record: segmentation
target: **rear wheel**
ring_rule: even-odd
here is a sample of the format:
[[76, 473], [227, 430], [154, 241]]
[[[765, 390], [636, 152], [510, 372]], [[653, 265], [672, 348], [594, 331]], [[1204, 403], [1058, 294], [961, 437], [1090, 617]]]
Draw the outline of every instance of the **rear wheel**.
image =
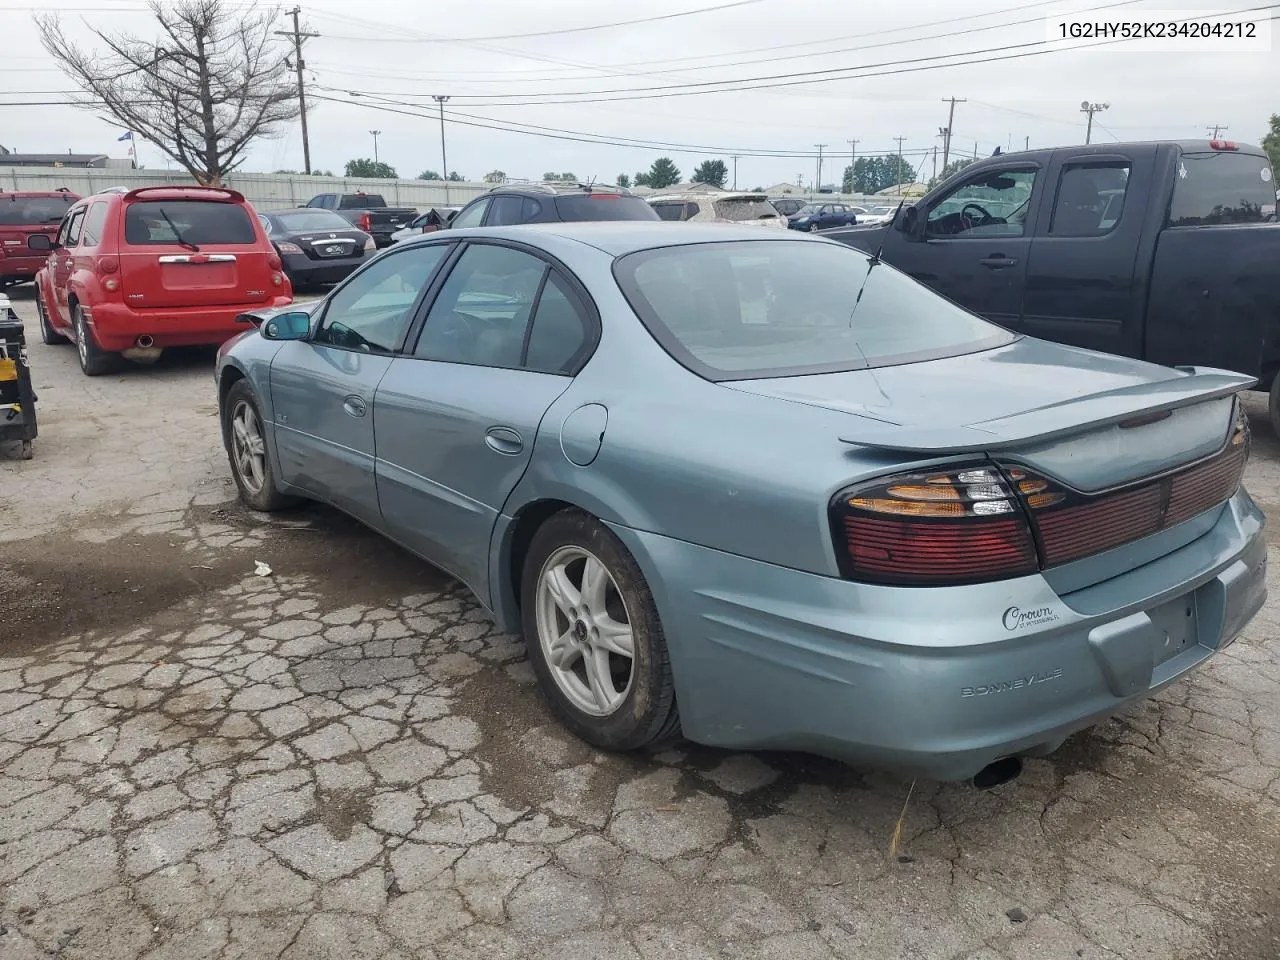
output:
[[605, 749], [628, 750], [654, 746], [679, 737], [680, 728], [669, 656], [655, 603], [639, 567], [621, 542], [603, 524], [579, 510], [567, 510], [550, 517], [533, 537], [525, 562], [521, 584], [522, 624], [530, 659], [545, 696], [564, 724], [581, 739]]
[[280, 493], [276, 486], [272, 464], [267, 452], [265, 433], [257, 400], [247, 381], [241, 379], [231, 386], [223, 404], [223, 434], [231, 468], [241, 499], [253, 509], [268, 512], [284, 509], [296, 503], [296, 499]]
[[55, 331], [51, 323], [42, 292], [37, 283], [36, 292], [36, 304], [40, 327], [42, 342], [48, 345], [58, 345], [67, 343], [68, 339]]
[[118, 370], [121, 358], [118, 354], [102, 350], [93, 338], [92, 332], [88, 327], [81, 307], [77, 304], [72, 307], [71, 318], [75, 333], [80, 365], [84, 374], [88, 376], [98, 376]]

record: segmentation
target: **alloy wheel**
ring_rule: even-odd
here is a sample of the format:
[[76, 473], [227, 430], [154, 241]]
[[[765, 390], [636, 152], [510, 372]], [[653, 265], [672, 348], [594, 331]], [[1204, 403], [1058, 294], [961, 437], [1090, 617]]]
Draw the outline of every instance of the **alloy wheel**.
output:
[[266, 478], [265, 445], [260, 422], [252, 405], [248, 401], [241, 399], [233, 407], [231, 421], [232, 456], [241, 481], [252, 495], [262, 490]]

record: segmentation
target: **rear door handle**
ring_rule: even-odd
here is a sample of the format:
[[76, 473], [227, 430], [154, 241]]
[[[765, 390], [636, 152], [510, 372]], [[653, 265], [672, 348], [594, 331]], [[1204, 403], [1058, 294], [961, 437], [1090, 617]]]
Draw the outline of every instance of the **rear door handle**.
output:
[[987, 257], [980, 259], [979, 263], [991, 269], [1000, 269], [1017, 265], [1018, 259], [1009, 257], [999, 254], [994, 254]]
[[344, 411], [350, 416], [358, 418], [365, 416], [367, 408], [364, 399], [356, 395], [350, 395], [344, 398], [343, 405]]
[[493, 426], [486, 431], [485, 442], [488, 447], [496, 452], [506, 455], [517, 455], [523, 450], [523, 440], [521, 436], [515, 429], [504, 426]]

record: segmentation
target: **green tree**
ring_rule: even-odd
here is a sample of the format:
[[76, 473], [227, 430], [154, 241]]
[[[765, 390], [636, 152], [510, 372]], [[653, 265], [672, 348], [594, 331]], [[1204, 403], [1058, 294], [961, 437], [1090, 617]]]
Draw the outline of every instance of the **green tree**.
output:
[[450, 171], [446, 179], [452, 182], [461, 182], [465, 179], [456, 171]]
[[506, 172], [495, 169], [484, 176], [483, 181], [487, 183], [496, 184], [500, 184], [505, 182], [507, 177]]
[[398, 175], [395, 169], [385, 162], [364, 158], [360, 158], [347, 161], [345, 168], [345, 176], [353, 178], [372, 178], [395, 179]]
[[[644, 185], [656, 189], [660, 189], [680, 182], [681, 172], [668, 157], [661, 157], [653, 162], [649, 171], [645, 175]], [[641, 182], [638, 175], [637, 183]]]
[[728, 170], [726, 164], [720, 159], [704, 161], [695, 168], [691, 178], [692, 182], [708, 184], [723, 188], [728, 178]]
[[617, 176], [616, 185], [623, 188], [629, 188], [632, 183], [631, 179], [626, 173], [622, 173]]
[[1269, 129], [1262, 139], [1261, 145], [1270, 159], [1273, 174], [1271, 183], [1273, 187], [1280, 188], [1280, 114], [1274, 114], [1269, 117], [1268, 125]]
[[648, 173], [640, 171], [636, 173], [633, 179], [634, 185], [638, 187], [642, 186], [646, 187], [650, 186]]
[[852, 166], [849, 179], [852, 192], [860, 194], [873, 194], [881, 188], [879, 158], [861, 157], [856, 159]]
[[930, 190], [937, 184], [946, 180], [962, 169], [975, 162], [972, 158], [959, 158], [948, 163], [936, 178], [931, 178], [928, 184]]
[[438, 181], [443, 179], [439, 173], [433, 170], [425, 170], [419, 174], [416, 179], [430, 181]]

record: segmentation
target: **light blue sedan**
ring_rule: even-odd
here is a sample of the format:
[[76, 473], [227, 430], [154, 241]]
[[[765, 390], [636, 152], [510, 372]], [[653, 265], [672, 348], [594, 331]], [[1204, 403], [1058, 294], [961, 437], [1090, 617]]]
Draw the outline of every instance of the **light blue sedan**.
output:
[[445, 231], [387, 249], [316, 304], [264, 314], [219, 353], [216, 381], [226, 444], [239, 493], [252, 508], [275, 511], [302, 496], [332, 504], [461, 579], [507, 631], [522, 633], [545, 696], [572, 732], [605, 749], [638, 749], [681, 736], [720, 747], [797, 749], [927, 776], [993, 785], [1017, 775], [1021, 756], [1051, 753], [1067, 736], [1173, 681], [1231, 642], [1265, 601], [1263, 517], [1240, 485], [1250, 439], [1236, 395], [1253, 381], [1224, 371], [1164, 368], [1024, 338], [970, 314], [865, 254], [833, 241], [724, 225], [597, 222]]

